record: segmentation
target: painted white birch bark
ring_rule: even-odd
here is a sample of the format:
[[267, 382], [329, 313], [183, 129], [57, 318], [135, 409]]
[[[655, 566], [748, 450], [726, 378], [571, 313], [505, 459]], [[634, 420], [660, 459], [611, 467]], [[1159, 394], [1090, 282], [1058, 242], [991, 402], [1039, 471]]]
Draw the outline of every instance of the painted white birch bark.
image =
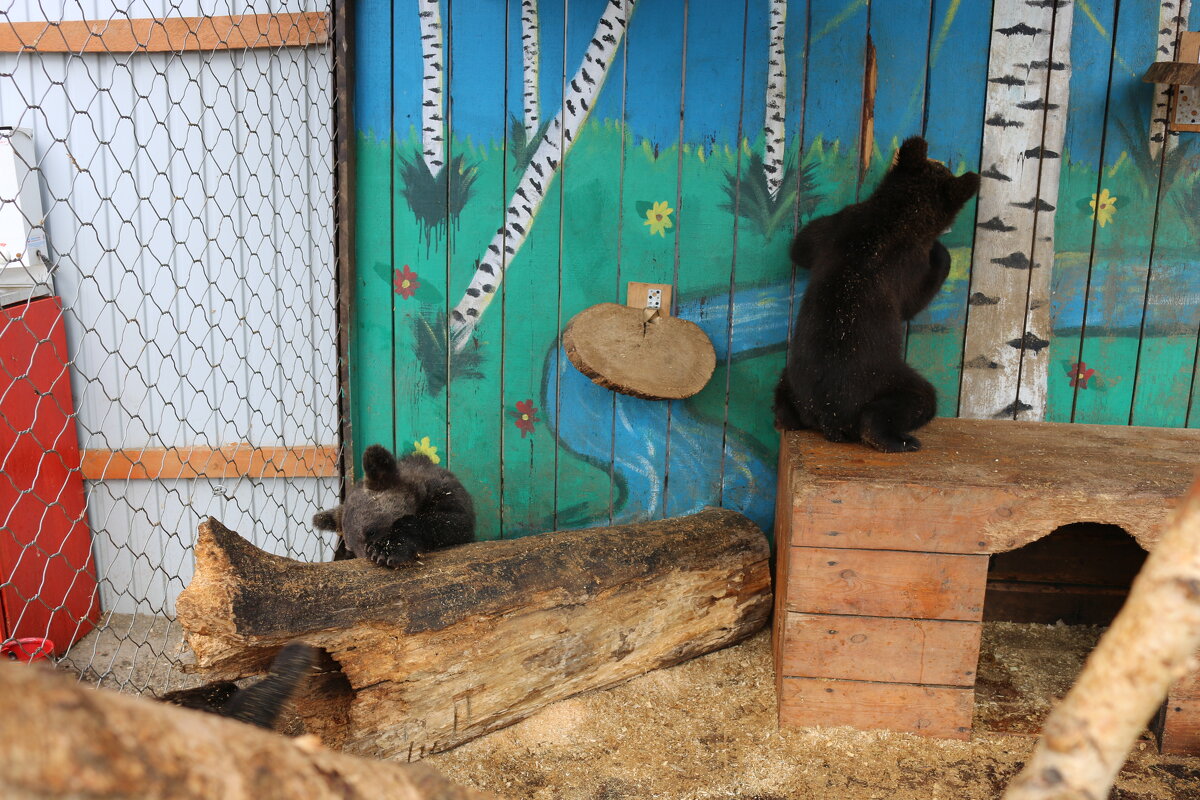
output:
[[771, 0], [768, 55], [768, 81], [766, 95], [764, 172], [770, 197], [777, 198], [783, 179], [783, 163], [785, 144], [786, 62], [785, 43], [787, 0]]
[[[1187, 31], [1191, 0], [1163, 0], [1160, 7], [1156, 61], [1173, 61], [1177, 56], [1178, 35], [1182, 31]], [[1159, 83], [1155, 88], [1149, 135], [1149, 151], [1153, 159], [1157, 159], [1162, 149], [1164, 141], [1168, 139], [1166, 128], [1170, 104], [1171, 86]]]
[[461, 351], [468, 343], [480, 319], [495, 296], [510, 262], [526, 239], [539, 208], [565, 154], [569, 150], [578, 131], [590, 113], [595, 99], [604, 83], [608, 69], [624, 35], [628, 19], [633, 12], [637, 0], [609, 0], [578, 70], [568, 83], [561, 108], [548, 127], [515, 190], [506, 211], [505, 223], [489, 244], [463, 297], [451, 312], [450, 328], [454, 351]]
[[443, 103], [444, 91], [443, 80], [444, 58], [442, 23], [440, 11], [440, 0], [418, 0], [418, 7], [423, 65], [422, 96], [422, 156], [431, 175], [436, 176], [444, 165], [444, 118]]
[[1042, 267], [1031, 270], [1024, 324], [1025, 347], [1021, 351], [1020, 379], [1015, 403], [1030, 407], [1021, 414], [1024, 419], [1044, 420], [1047, 403], [1049, 374], [1049, 341], [1052, 336], [1050, 310], [1051, 279], [1055, 255], [1054, 242], [1056, 208], [1059, 204], [1060, 172], [1063, 159], [1050, 153], [1062, 155], [1066, 132], [1071, 66], [1071, 47], [1074, 13], [1074, 3], [1062, 2], [1056, 11], [1050, 60], [1055, 66], [1049, 70], [1046, 109], [1042, 140], [1044, 150], [1037, 187], [1038, 202], [1035, 211], [1032, 262]]
[[540, 38], [537, 0], [522, 0], [521, 23], [522, 27], [524, 125], [528, 142], [532, 141], [537, 133], [540, 122], [539, 115], [539, 82]]
[[[982, 155], [983, 183], [978, 204], [976, 241], [973, 256], [959, 415], [977, 418], [1031, 418], [1042, 411], [1018, 398], [1022, 351], [1045, 346], [1044, 338], [1026, 334], [1025, 326], [1031, 271], [1048, 271], [1051, 264], [1034, 260], [1053, 249], [1032, 247], [1037, 214], [1054, 211], [1054, 204], [1038, 196], [1040, 174], [1046, 162], [1060, 159], [1063, 128], [1059, 126], [1057, 146], [1052, 139], [1042, 144], [1048, 114], [1065, 115], [1065, 106], [1051, 107], [1050, 76], [1067, 72], [1067, 62], [1050, 56], [1056, 4], [1061, 20], [1073, 14], [1073, 4], [1065, 0], [1032, 0], [1026, 3], [998, 2], [994, 8]], [[1052, 236], [1052, 217], [1042, 217], [1042, 229]]]

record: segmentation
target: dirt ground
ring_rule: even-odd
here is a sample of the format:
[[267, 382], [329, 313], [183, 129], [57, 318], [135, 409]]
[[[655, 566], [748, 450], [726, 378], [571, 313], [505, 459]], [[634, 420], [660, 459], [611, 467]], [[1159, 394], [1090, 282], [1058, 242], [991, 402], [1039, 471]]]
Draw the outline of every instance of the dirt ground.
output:
[[[971, 742], [933, 740], [902, 734], [835, 729], [780, 730], [777, 726], [769, 631], [764, 631], [744, 643], [673, 668], [652, 672], [620, 686], [558, 702], [523, 722], [426, 760], [453, 780], [485, 789], [510, 800], [698, 800], [717, 797], [743, 800], [979, 800], [997, 799], [1028, 756], [1052, 700], [1066, 692], [1099, 636], [1101, 628], [995, 623], [985, 623], [976, 697], [975, 734]], [[180, 645], [179, 627], [162, 618], [115, 616], [107, 628], [79, 642], [59, 668], [81, 671], [87, 680], [133, 694], [194, 685], [203, 679], [180, 672], [189, 655]], [[1200, 800], [1200, 758], [1160, 757], [1148, 732], [1138, 743], [1111, 796], [1116, 800]]]

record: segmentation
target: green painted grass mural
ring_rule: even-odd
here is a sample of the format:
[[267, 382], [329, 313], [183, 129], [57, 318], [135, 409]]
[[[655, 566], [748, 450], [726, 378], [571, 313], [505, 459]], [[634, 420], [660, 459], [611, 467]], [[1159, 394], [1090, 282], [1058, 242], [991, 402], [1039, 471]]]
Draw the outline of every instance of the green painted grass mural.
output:
[[[540, 74], [533, 80], [514, 25], [520, 3], [456, 4], [448, 18], [449, 114], [441, 171], [428, 170], [420, 49], [412, 9], [366, 0], [359, 20], [387, 7], [392, 47], [382, 61], [360, 63], [358, 272], [351, 363], [356, 456], [371, 442], [430, 453], [457, 472], [476, 500], [483, 538], [681, 514], [715, 503], [741, 510], [769, 531], [773, 513], [778, 439], [769, 405], [806, 275], [793, 272], [786, 250], [798, 226], [870, 193], [903, 137], [923, 132], [935, 157], [959, 173], [980, 168], [991, 5], [927, 0], [908, 22], [880, 21], [885, 0], [761, 2], [730, 8], [672, 0], [639, 0], [624, 35], [593, 43], [613, 5], [603, 0], [540, 7]], [[1182, 137], [1161, 163], [1144, 142], [1148, 111], [1139, 88], [1110, 77], [1107, 51], [1073, 57], [1080, 82], [1068, 128], [1055, 225], [1048, 414], [1051, 419], [1183, 425], [1189, 420], [1200, 296], [1191, 248], [1200, 235], [1200, 148]], [[624, 302], [627, 281], [666, 283], [675, 287], [675, 313], [700, 325], [713, 341], [719, 365], [706, 389], [686, 401], [650, 402], [604, 391], [578, 373], [560, 351], [559, 335], [574, 314], [599, 302]], [[969, 302], [969, 273], [976, 236], [974, 204], [944, 237], [953, 271], [935, 302], [909, 324], [906, 358], [934, 383], [942, 415], [957, 414]], [[864, 144], [860, 94], [870, 32], [880, 69], [873, 137]], [[603, 89], [589, 93], [584, 85], [597, 58], [606, 63]], [[1112, 22], [1118, 4], [1093, 2], [1091, 10]], [[1149, 0], [1128, 0], [1120, 13], [1134, 15]], [[1116, 51], [1131, 63], [1141, 58], [1120, 40]], [[1132, 26], [1116, 26], [1132, 43], [1142, 35]]]
[[[735, 297], [754, 298], [734, 303], [735, 335], [729, 335], [730, 252], [706, 246], [713, 226], [732, 227], [731, 190], [737, 183], [739, 157], [752, 167], [744, 182], [763, 182], [753, 171], [762, 161], [750, 157], [763, 143], [743, 140], [741, 151], [721, 145], [653, 148], [622, 125], [608, 120], [587, 123], [566, 167], [565, 206], [578, 194], [584, 198], [611, 178], [608, 165], [626, 160], [620, 259], [625, 265], [671, 263], [676, 246], [681, 250], [680, 270], [688, 285], [678, 298], [679, 314], [702, 325], [719, 349], [721, 365], [707, 388], [694, 398], [676, 404], [672, 425], [684, 435], [702, 436], [698, 429], [717, 431], [729, 451], [724, 455], [768, 483], [777, 445], [768, 399], [782, 366], [791, 314], [792, 270], [786, 255], [799, 209], [801, 223], [817, 212], [824, 197], [855, 172], [855, 157], [818, 140], [805, 157], [791, 148], [783, 198], [793, 205], [787, 218], [769, 203], [739, 211], [739, 247], [749, 278], [736, 284]], [[411, 325], [412, 351], [395, 357], [420, 363], [404, 399], [411, 418], [397, 410], [395, 439], [403, 450], [428, 437], [433, 446], [442, 447], [446, 431], [422, 429], [410, 420], [431, 418], [460, 392], [498, 372], [504, 352], [489, 326], [501, 320], [485, 320], [471, 345], [447, 363], [446, 295], [423, 276], [445, 270], [446, 255], [437, 238], [429, 239], [418, 211], [399, 209], [404, 229], [421, 240], [421, 259], [397, 268], [379, 260], [364, 291], [390, 293]], [[499, 415], [515, 446], [557, 454], [556, 470], [541, 475], [547, 483], [605, 486], [606, 491], [557, 504], [559, 528], [581, 525], [613, 515], [618, 521], [643, 513], [638, 493], [619, 474], [615, 501], [608, 496], [609, 457], [561, 433], [571, 427], [585, 440], [596, 433], [590, 425], [569, 425], [567, 407], [558, 412], [559, 383], [575, 370], [556, 366], [557, 328], [535, 342], [525, 365], [536, 377], [537, 391], [501, 396]], [[520, 171], [499, 142], [484, 146], [451, 140], [449, 151], [462, 154], [478, 185], [513, 184]], [[496, 232], [484, 216], [463, 213], [451, 222], [456, 246], [450, 260], [450, 274], [471, 274], [477, 254]], [[564, 260], [562, 293], [613, 300], [622, 295], [611, 274], [600, 274], [597, 264]], [[405, 139], [386, 143], [361, 136], [360, 157], [378, 161], [408, 162], [421, 145], [414, 131]], [[528, 230], [528, 251], [557, 250], [562, 231], [555, 216], [547, 226], [537, 220]], [[970, 250], [952, 240], [954, 261], [951, 282], [965, 282]], [[770, 493], [757, 483], [742, 499], [760, 507], [760, 522], [770, 513]], [[528, 533], [555, 523], [548, 504], [540, 515], [528, 515], [518, 530]], [[632, 414], [656, 414], [655, 404], [624, 397]], [[687, 187], [682, 216], [674, 206], [676, 181]], [[587, 402], [611, 406], [611, 393], [597, 388]], [[464, 477], [475, 495], [488, 495], [483, 475], [474, 484]], [[681, 494], [680, 503], [703, 503], [705, 498]], [[951, 332], [929, 331], [953, 347]], [[640, 269], [629, 266], [630, 280], [645, 277]], [[708, 313], [716, 305], [723, 310], [719, 317]], [[715, 451], [719, 477], [721, 449]]]

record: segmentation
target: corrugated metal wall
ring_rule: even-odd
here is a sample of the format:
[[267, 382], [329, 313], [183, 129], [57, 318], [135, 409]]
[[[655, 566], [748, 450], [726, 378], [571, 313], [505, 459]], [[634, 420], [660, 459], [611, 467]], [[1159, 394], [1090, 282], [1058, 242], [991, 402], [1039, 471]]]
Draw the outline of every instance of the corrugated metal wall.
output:
[[[172, 53], [0, 54], [0, 124], [33, 130], [56, 291], [63, 299], [81, 448], [91, 450], [210, 447], [245, 441], [256, 447], [338, 444], [333, 199], [333, 110], [331, 48], [320, 46]], [[104, 610], [172, 614], [174, 598], [192, 576], [191, 547], [199, 520], [210, 513], [273, 552], [308, 558], [328, 557], [332, 550], [307, 524], [313, 511], [337, 503], [337, 478], [105, 480], [87, 482], [88, 513]], [[327, 10], [323, 4], [278, 2], [142, 2], [117, 5], [98, 1], [78, 3], [15, 2], [7, 5], [4, 22], [256, 14]]]

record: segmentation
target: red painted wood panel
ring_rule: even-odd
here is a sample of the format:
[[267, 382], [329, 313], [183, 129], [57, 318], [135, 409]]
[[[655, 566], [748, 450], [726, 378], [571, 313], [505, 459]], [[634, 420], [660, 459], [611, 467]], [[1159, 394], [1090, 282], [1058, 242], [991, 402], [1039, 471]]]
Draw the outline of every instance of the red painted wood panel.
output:
[[0, 601], [3, 607], [4, 637], [49, 637], [59, 653], [92, 628], [100, 613], [84, 496], [62, 311], [58, 298], [47, 298], [0, 310], [0, 508]]

